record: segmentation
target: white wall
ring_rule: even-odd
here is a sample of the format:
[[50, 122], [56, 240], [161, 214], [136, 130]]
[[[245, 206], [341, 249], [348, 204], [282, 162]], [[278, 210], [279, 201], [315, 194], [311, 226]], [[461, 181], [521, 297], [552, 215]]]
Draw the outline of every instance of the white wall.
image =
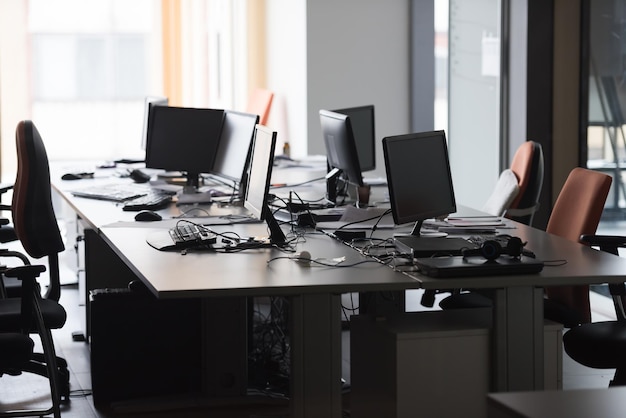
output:
[[307, 126], [306, 115], [307, 85], [306, 34], [306, 0], [267, 0], [267, 87], [275, 93], [270, 118], [268, 125], [278, 131], [278, 147], [286, 140], [290, 143], [292, 155], [296, 157], [306, 155], [306, 132]]
[[[269, 33], [268, 38], [269, 66], [268, 75], [268, 87], [277, 93], [279, 100], [284, 99], [287, 131], [283, 136], [289, 139], [293, 156], [325, 154], [319, 121], [319, 110], [375, 104], [377, 148], [377, 173], [384, 173], [384, 165], [380, 141], [384, 136], [408, 133], [410, 124], [409, 87], [410, 56], [409, 51], [409, 0], [380, 1], [376, 0], [268, 0]], [[282, 133], [278, 125], [279, 137]]]

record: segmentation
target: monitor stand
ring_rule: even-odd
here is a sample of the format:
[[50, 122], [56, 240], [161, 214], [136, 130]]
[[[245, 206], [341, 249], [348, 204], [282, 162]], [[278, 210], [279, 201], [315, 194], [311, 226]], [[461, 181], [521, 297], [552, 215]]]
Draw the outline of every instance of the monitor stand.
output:
[[211, 204], [213, 201], [210, 191], [204, 192], [198, 192], [199, 187], [200, 183], [200, 174], [196, 173], [188, 172], [186, 175], [187, 180], [182, 192], [178, 197], [177, 205], [192, 204]]
[[410, 234], [396, 233], [392, 236], [397, 237], [406, 237], [413, 236], [411, 237], [430, 238], [437, 238], [446, 237], [449, 235], [445, 232], [433, 231], [426, 231], [422, 232], [421, 229], [423, 224], [423, 220], [421, 220], [416, 222]]
[[270, 232], [269, 237], [251, 237], [246, 241], [241, 241], [234, 246], [230, 247], [227, 249], [234, 250], [274, 247], [284, 247], [288, 245], [286, 237], [268, 205], [263, 208], [264, 212], [264, 218]]

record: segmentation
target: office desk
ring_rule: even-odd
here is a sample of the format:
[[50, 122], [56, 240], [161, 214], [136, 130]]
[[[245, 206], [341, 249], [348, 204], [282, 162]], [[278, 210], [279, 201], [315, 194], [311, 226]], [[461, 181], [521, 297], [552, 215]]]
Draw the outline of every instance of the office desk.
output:
[[[548, 286], [626, 282], [626, 259], [610, 255], [518, 223], [515, 230], [502, 231], [517, 236], [528, 242], [527, 247], [536, 253], [539, 258], [545, 261], [546, 265], [541, 273], [531, 275], [438, 279], [426, 277], [413, 272], [405, 273], [419, 282], [423, 289], [448, 289], [473, 288], [494, 289], [493, 331], [494, 364], [492, 379], [495, 391], [543, 390], [543, 288]], [[549, 264], [560, 264], [559, 261], [566, 261], [565, 265], [551, 266]]]
[[[106, 277], [106, 270], [116, 262], [128, 270], [128, 277], [138, 277], [160, 298], [187, 297], [204, 297], [208, 298], [271, 295], [285, 295], [292, 299], [292, 352], [293, 356], [292, 385], [292, 415], [296, 417], [320, 416], [341, 417], [340, 382], [341, 358], [339, 348], [340, 317], [339, 294], [348, 292], [389, 291], [419, 288], [430, 289], [485, 288], [494, 291], [493, 365], [493, 390], [498, 391], [543, 389], [543, 290], [544, 286], [621, 282], [626, 281], [626, 260], [579, 245], [541, 231], [518, 224], [516, 229], [502, 231], [528, 240], [528, 247], [545, 261], [567, 260], [567, 264], [557, 267], [546, 266], [541, 274], [534, 275], [440, 279], [429, 278], [412, 271], [396, 272], [386, 266], [370, 264], [352, 268], [305, 268], [290, 260], [276, 260], [267, 265], [268, 259], [282, 254], [275, 249], [231, 254], [186, 254], [158, 252], [145, 244], [145, 238], [152, 228], [163, 227], [168, 223], [143, 225], [119, 221], [121, 216], [132, 217], [109, 203], [75, 198], [61, 189], [63, 195], [86, 222], [94, 228], [93, 234], [99, 247], [91, 251], [94, 260], [102, 259], [105, 253], [110, 252], [107, 262], [99, 262], [97, 274]], [[321, 235], [312, 235], [298, 248], [310, 251], [314, 257], [329, 257], [346, 256], [348, 261], [362, 260], [361, 256], [348, 247]], [[215, 226], [219, 230], [237, 230], [243, 235], [266, 235], [265, 224]], [[378, 230], [376, 236], [390, 235], [390, 231]]]
[[[413, 278], [394, 272], [390, 267], [374, 262], [347, 268], [303, 266], [289, 259], [277, 259], [268, 263], [273, 258], [287, 255], [275, 249], [254, 250], [227, 254], [159, 252], [145, 244], [146, 236], [155, 230], [147, 228], [103, 227], [100, 234], [115, 252], [151, 290], [158, 298], [197, 297], [222, 297], [284, 295], [291, 299], [291, 326], [290, 341], [292, 365], [291, 378], [291, 408], [293, 417], [341, 417], [340, 293], [357, 291], [398, 290], [417, 288], [419, 283]], [[326, 258], [347, 257], [342, 265], [368, 260], [348, 247], [321, 234], [307, 236], [305, 242], [297, 246], [310, 252], [313, 258]], [[235, 231], [243, 236], [258, 235], [267, 232], [263, 224], [213, 227], [219, 231]]]

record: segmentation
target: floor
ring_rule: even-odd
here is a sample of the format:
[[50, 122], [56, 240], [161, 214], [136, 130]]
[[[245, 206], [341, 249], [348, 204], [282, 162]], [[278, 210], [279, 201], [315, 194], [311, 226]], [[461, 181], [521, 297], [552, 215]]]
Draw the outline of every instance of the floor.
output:
[[[148, 403], [134, 406], [119, 404], [116, 410], [101, 411], [94, 407], [91, 391], [90, 354], [89, 344], [73, 340], [72, 332], [82, 329], [79, 312], [79, 294], [77, 285], [69, 283], [63, 287], [61, 302], [68, 312], [68, 321], [63, 329], [54, 331], [53, 335], [59, 355], [67, 359], [71, 369], [71, 391], [70, 402], [63, 405], [62, 416], [66, 418], [81, 418], [96, 417], [100, 418], [119, 417], [182, 417], [267, 418], [288, 417], [288, 410], [283, 401], [277, 401], [246, 404], [241, 403], [236, 407], [213, 404], [209, 405], [197, 403], [195, 408], [181, 410], [175, 408], [179, 405], [170, 399], [155, 399]], [[35, 407], [49, 404], [47, 380], [36, 376], [25, 375], [16, 377], [8, 376], [0, 377], [0, 411], [22, 406]], [[563, 389], [590, 388], [600, 388], [607, 387], [613, 371], [589, 369], [574, 362], [564, 352], [563, 361]], [[592, 291], [592, 313], [594, 321], [610, 318], [612, 309], [611, 300]], [[349, 357], [349, 332], [343, 331], [344, 380], [349, 383], [350, 368]], [[407, 295], [407, 310], [418, 310], [423, 308], [419, 305], [420, 291], [409, 291]], [[615, 233], [615, 225], [605, 225], [599, 230], [604, 233]], [[343, 405], [350, 405], [347, 397]], [[71, 270], [64, 274], [71, 275]], [[344, 298], [344, 303], [350, 300]]]

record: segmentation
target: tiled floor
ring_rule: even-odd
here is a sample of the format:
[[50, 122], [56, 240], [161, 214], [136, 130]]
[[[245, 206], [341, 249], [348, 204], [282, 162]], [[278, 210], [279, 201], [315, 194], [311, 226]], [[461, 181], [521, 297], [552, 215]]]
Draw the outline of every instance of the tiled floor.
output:
[[[221, 417], [244, 417], [248, 418], [259, 417], [286, 417], [286, 408], [281, 406], [260, 407], [256, 405], [235, 408], [225, 407], [212, 407], [209, 415], [206, 408], [198, 408], [184, 411], [168, 409], [165, 404], [155, 403], [158, 407], [145, 413], [134, 412], [116, 413], [99, 411], [94, 408], [91, 392], [90, 353], [87, 343], [73, 341], [72, 332], [81, 329], [81, 324], [78, 305], [78, 289], [76, 285], [67, 285], [63, 288], [61, 301], [68, 311], [68, 320], [64, 328], [53, 333], [59, 355], [67, 358], [71, 371], [71, 401], [63, 407], [62, 416], [66, 418], [84, 418], [93, 417], [106, 418], [115, 416], [128, 417], [198, 417], [202, 416]], [[0, 409], [13, 407], [27, 401], [30, 405], [48, 403], [48, 393], [47, 380], [34, 376], [21, 376], [15, 377], [5, 376], [0, 379]], [[590, 369], [575, 363], [564, 353], [563, 360], [563, 389], [588, 388], [600, 388], [607, 387], [613, 371]], [[594, 321], [610, 318], [612, 311], [612, 304], [608, 298], [592, 293], [592, 307]], [[344, 331], [343, 341], [344, 377], [349, 383], [349, 333]], [[422, 309], [419, 303], [420, 296], [419, 291], [410, 291], [407, 295], [407, 310]], [[599, 230], [604, 233], [616, 233], [617, 229], [614, 225], [606, 225]], [[29, 383], [22, 384], [27, 378]]]

